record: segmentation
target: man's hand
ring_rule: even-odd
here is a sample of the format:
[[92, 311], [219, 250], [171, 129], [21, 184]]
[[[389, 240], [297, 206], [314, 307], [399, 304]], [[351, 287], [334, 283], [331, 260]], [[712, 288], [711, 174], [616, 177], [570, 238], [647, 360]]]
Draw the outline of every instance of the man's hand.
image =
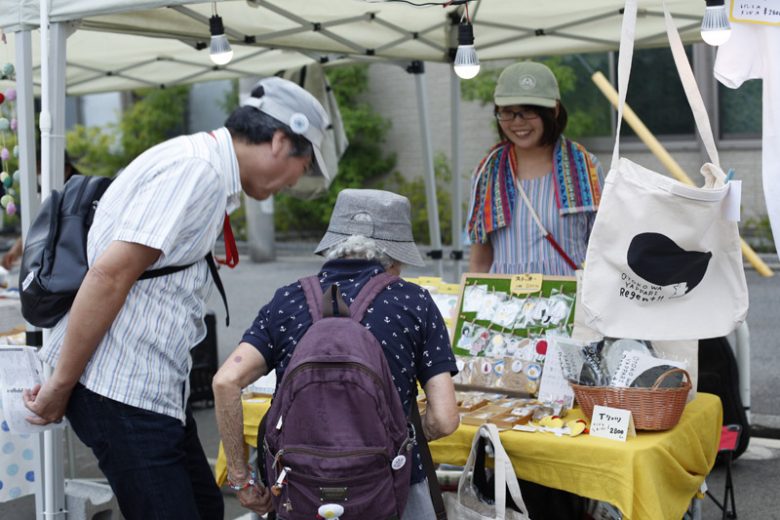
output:
[[237, 492], [237, 496], [242, 506], [260, 515], [262, 515], [272, 510], [271, 495], [269, 489], [257, 483], [256, 485], [249, 487]]
[[37, 425], [45, 425], [51, 423], [57, 423], [61, 421], [65, 413], [70, 396], [72, 391], [72, 387], [58, 387], [50, 381], [46, 381], [43, 386], [37, 385], [31, 389], [25, 389], [22, 396], [24, 403], [28, 410], [34, 413], [38, 417], [27, 417], [26, 419], [29, 423]]

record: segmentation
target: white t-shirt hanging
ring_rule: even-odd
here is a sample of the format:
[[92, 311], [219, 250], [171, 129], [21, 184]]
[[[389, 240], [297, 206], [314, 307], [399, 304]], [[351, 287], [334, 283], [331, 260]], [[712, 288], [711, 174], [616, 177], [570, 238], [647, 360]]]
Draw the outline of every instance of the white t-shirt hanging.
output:
[[[763, 79], [763, 129], [762, 154], [763, 186], [768, 215], [776, 244], [780, 242], [780, 26], [745, 23], [732, 23], [732, 34], [728, 41], [719, 47], [715, 64], [714, 75], [721, 83], [730, 88], [738, 88], [748, 79]], [[776, 21], [780, 24], [780, 15]]]

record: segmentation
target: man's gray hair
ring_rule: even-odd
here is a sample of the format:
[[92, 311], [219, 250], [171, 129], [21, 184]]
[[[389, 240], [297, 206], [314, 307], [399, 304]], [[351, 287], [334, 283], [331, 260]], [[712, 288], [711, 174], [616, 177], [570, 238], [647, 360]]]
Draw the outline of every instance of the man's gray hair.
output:
[[362, 235], [352, 235], [345, 240], [328, 249], [326, 255], [326, 259], [337, 259], [346, 258], [372, 260], [377, 260], [386, 270], [396, 262], [384, 252], [382, 248], [372, 239]]

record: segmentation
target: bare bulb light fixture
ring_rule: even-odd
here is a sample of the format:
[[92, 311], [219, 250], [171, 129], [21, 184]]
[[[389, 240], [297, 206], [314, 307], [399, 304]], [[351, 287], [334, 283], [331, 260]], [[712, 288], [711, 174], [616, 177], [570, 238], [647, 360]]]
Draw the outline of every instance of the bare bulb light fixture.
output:
[[702, 20], [701, 31], [702, 38], [708, 45], [717, 46], [721, 45], [727, 41], [731, 34], [731, 27], [729, 22], [724, 0], [706, 0], [706, 5], [705, 12]]
[[223, 66], [229, 63], [232, 59], [233, 55], [233, 51], [226, 36], [222, 19], [216, 12], [216, 4], [212, 3], [213, 13], [209, 20], [211, 38], [210, 43], [209, 53], [211, 61], [216, 65]]
[[458, 46], [454, 61], [454, 71], [459, 78], [463, 79], [472, 79], [480, 72], [480, 65], [474, 44], [473, 25], [467, 21], [459, 24], [458, 29]]

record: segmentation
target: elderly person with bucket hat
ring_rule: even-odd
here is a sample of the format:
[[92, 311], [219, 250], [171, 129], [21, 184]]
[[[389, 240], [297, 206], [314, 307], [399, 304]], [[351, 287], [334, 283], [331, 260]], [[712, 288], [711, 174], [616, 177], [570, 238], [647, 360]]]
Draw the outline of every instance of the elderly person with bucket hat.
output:
[[[427, 405], [422, 424], [426, 438], [435, 439], [449, 434], [456, 429], [459, 421], [451, 376], [457, 369], [444, 322], [429, 293], [417, 285], [396, 279], [375, 298], [361, 322], [381, 343], [406, 415], [416, 403], [417, 381], [421, 383], [426, 393]], [[370, 278], [384, 272], [398, 275], [403, 265], [423, 266], [423, 260], [413, 240], [410, 218], [410, 204], [407, 198], [387, 191], [360, 189], [345, 189], [339, 193], [327, 231], [315, 251], [327, 259], [317, 275], [322, 289], [337, 285], [345, 302], [351, 302]], [[229, 480], [247, 472], [240, 397], [242, 389], [272, 369], [276, 369], [277, 381], [281, 381], [296, 345], [313, 322], [300, 281], [278, 288], [273, 299], [262, 308], [254, 322], [245, 333], [240, 344], [215, 376], [214, 387], [217, 419], [225, 451]], [[402, 518], [423, 520], [435, 517], [421, 461], [415, 447], [409, 499]], [[267, 490], [258, 488], [251, 497], [238, 496], [244, 506], [262, 514], [270, 508], [270, 497]]]
[[[196, 425], [188, 403], [191, 350], [206, 336], [205, 301], [211, 282], [209, 260], [219, 233], [224, 230], [226, 246], [231, 238], [228, 214], [239, 207], [242, 191], [254, 199], [264, 199], [294, 184], [305, 175], [328, 176], [319, 150], [330, 123], [324, 109], [314, 97], [295, 83], [276, 77], [259, 80], [248, 99], [227, 118], [224, 128], [173, 138], [144, 152], [119, 174], [100, 200], [89, 232], [87, 252], [90, 267], [70, 310], [52, 329], [48, 341], [40, 351], [41, 360], [55, 369], [45, 384], [25, 391], [25, 405], [37, 415], [27, 419], [39, 425], [59, 421], [65, 414], [75, 434], [92, 449], [119, 502], [122, 515], [129, 520], [160, 518], [168, 520], [221, 520], [224, 516], [223, 499], [198, 437]], [[239, 260], [234, 246], [228, 252], [227, 264], [233, 266]], [[146, 270], [159, 270], [160, 276], [138, 280]]]
[[491, 272], [508, 274], [539, 273], [550, 275], [572, 275], [583, 263], [591, 230], [602, 191], [603, 173], [598, 160], [581, 145], [564, 137], [567, 120], [567, 112], [560, 99], [558, 84], [552, 70], [540, 63], [525, 61], [506, 67], [500, 75], [494, 93], [494, 111], [500, 140], [481, 161], [474, 174], [467, 229], [471, 244], [469, 270], [473, 272]]

